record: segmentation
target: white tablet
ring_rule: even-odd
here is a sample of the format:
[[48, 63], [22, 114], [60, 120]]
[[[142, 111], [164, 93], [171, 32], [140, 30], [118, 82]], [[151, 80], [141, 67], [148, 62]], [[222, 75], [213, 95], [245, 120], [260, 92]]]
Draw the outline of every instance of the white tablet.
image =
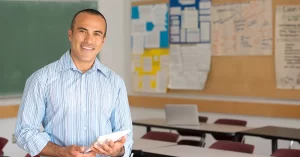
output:
[[87, 147], [86, 147], [84, 152], [86, 153], [91, 151], [91, 149], [95, 143], [97, 143], [101, 144], [105, 142], [106, 140], [110, 140], [114, 142], [118, 141], [120, 138], [126, 135], [130, 132], [132, 131], [130, 130], [124, 130], [122, 131], [114, 132], [110, 134], [104, 135], [99, 137], [92, 143]]

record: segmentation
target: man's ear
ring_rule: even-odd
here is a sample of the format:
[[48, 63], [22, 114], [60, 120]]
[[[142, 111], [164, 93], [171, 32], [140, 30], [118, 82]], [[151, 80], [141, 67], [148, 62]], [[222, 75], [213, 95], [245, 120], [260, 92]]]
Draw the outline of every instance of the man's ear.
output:
[[106, 39], [106, 37], [104, 37], [102, 41], [102, 43], [103, 45]]
[[72, 34], [73, 32], [70, 28], [68, 31], [68, 36], [70, 43], [72, 39]]

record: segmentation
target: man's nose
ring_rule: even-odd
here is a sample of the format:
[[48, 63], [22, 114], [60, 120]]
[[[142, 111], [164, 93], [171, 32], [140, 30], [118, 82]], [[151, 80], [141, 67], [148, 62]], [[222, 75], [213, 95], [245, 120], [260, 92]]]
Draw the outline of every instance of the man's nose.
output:
[[93, 39], [93, 36], [87, 33], [84, 40], [86, 43], [92, 43]]

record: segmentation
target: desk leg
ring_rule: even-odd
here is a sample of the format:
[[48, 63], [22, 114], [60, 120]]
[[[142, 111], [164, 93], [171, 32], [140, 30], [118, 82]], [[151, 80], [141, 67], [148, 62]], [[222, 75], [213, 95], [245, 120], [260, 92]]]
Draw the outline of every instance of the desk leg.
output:
[[239, 140], [242, 135], [236, 134], [233, 138], [233, 139], [235, 142], [239, 142]]
[[278, 142], [277, 144], [277, 139], [272, 139], [272, 153], [278, 149], [278, 144], [277, 146]]
[[151, 127], [147, 126], [146, 128], [147, 130], [145, 131], [150, 132], [151, 131]]

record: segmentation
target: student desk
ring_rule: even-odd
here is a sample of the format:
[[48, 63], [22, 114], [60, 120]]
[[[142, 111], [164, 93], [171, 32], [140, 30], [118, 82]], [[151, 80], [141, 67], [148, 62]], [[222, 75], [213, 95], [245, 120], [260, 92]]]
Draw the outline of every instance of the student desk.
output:
[[194, 157], [241, 157], [267, 157], [265, 156], [258, 155], [252, 154], [242, 153], [230, 151], [226, 151], [214, 149], [205, 148], [192, 146], [178, 145], [174, 146], [164, 147], [161, 148], [145, 149], [143, 151], [144, 156], [147, 157]]
[[134, 141], [132, 149], [135, 150], [139, 150], [150, 149], [164, 147], [168, 146], [172, 146], [177, 145], [177, 143], [169, 142], [155, 140], [143, 139], [134, 139]]
[[189, 125], [168, 125], [165, 120], [166, 119], [146, 119], [142, 120], [133, 120], [133, 125], [140, 126], [144, 126], [147, 128], [147, 132], [150, 131], [151, 131], [151, 127], [161, 128], [166, 129], [180, 130], [187, 131], [197, 131], [205, 133], [217, 133], [224, 134], [232, 136], [235, 136], [235, 133], [238, 132], [245, 130], [252, 129], [249, 127], [240, 126], [230, 125], [216, 124], [200, 123], [200, 125], [193, 125], [195, 126]]
[[160, 148], [165, 147], [177, 145], [177, 143], [168, 142], [162, 141], [153, 140], [145, 139], [134, 139], [134, 141], [132, 149], [132, 153], [134, 154], [138, 154], [143, 155], [143, 150], [146, 149]]
[[273, 153], [276, 149], [277, 150], [278, 141], [276, 140], [280, 139], [287, 140], [300, 141], [300, 129], [290, 128], [281, 127], [273, 126], [264, 126], [266, 127], [261, 127], [237, 132], [237, 134], [236, 139], [238, 135], [239, 136], [245, 135], [254, 136], [270, 139], [272, 140], [272, 151]]

